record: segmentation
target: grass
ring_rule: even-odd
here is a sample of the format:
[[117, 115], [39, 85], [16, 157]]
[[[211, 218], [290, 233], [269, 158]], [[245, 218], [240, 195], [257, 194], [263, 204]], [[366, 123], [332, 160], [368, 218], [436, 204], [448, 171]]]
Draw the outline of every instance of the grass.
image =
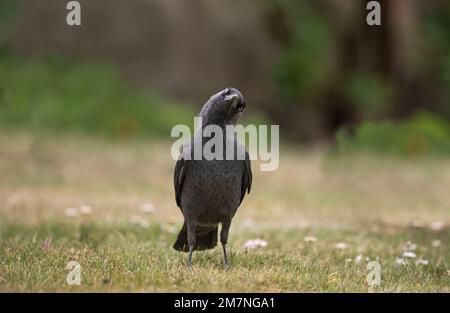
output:
[[[450, 160], [443, 158], [403, 159], [385, 156], [356, 155], [334, 159], [327, 158], [322, 150], [298, 150], [282, 147], [279, 171], [259, 172], [257, 162], [253, 163], [254, 185], [251, 194], [246, 197], [233, 222], [230, 238], [231, 268], [227, 270], [222, 267], [221, 248], [194, 254], [192, 271], [186, 269], [186, 255], [172, 250], [171, 245], [182, 222], [182, 216], [175, 204], [172, 186], [172, 173], [174, 161], [170, 159], [170, 144], [163, 141], [128, 140], [116, 141], [72, 135], [47, 136], [2, 131], [0, 138], [0, 291], [305, 291], [410, 292], [450, 291], [450, 196], [447, 189], [450, 184]], [[381, 265], [381, 286], [369, 287], [366, 281], [368, 260], [378, 260]], [[67, 263], [73, 260], [81, 264], [81, 286], [70, 286], [66, 283]], [[415, 244], [416, 259], [408, 259], [408, 265], [399, 265], [394, 261], [402, 255], [408, 241]], [[92, 213], [68, 217], [65, 208], [91, 205]], [[243, 243], [256, 237], [269, 243], [265, 248], [245, 249]], [[147, 214], [140, 210], [141, 203], [155, 204], [155, 213]], [[417, 259], [428, 259], [428, 265], [415, 265]], [[305, 242], [305, 236], [315, 236], [316, 242]], [[342, 242], [347, 244], [346, 249], [337, 249], [336, 244]], [[361, 261], [356, 263], [357, 255], [362, 255]], [[435, 227], [439, 221], [445, 227]]]
[[[1, 251], [3, 256], [1, 288], [7, 291], [163, 291], [337, 291], [368, 291], [366, 261], [355, 264], [354, 258], [358, 253], [358, 248], [364, 247], [362, 252], [371, 259], [380, 258], [382, 269], [382, 286], [371, 289], [377, 291], [448, 291], [449, 278], [446, 272], [449, 251], [447, 247], [431, 249], [431, 239], [440, 238], [444, 242], [448, 242], [449, 236], [443, 233], [436, 234], [423, 231], [419, 233], [409, 230], [400, 230], [394, 234], [367, 232], [332, 231], [314, 228], [283, 230], [261, 228], [253, 231], [238, 231], [234, 233], [231, 248], [231, 269], [227, 270], [222, 267], [220, 249], [195, 255], [192, 271], [187, 270], [185, 256], [168, 249], [173, 240], [173, 234], [162, 231], [159, 223], [152, 223], [148, 229], [139, 229], [130, 224], [110, 225], [83, 222], [78, 224], [47, 222], [35, 227], [26, 227], [16, 224], [10, 224], [3, 229]], [[426, 266], [417, 266], [412, 263], [406, 266], [395, 265], [394, 260], [401, 252], [405, 241], [412, 239], [419, 244], [419, 254], [425, 256], [431, 263]], [[64, 282], [68, 272], [65, 267], [73, 259], [82, 265], [82, 286], [69, 286]], [[270, 242], [266, 249], [246, 251], [240, 247], [244, 240], [255, 236], [261, 236]], [[333, 245], [337, 239], [344, 239], [352, 245], [347, 251], [336, 250]], [[308, 243], [301, 240], [305, 233], [315, 233], [318, 239], [317, 243]]]

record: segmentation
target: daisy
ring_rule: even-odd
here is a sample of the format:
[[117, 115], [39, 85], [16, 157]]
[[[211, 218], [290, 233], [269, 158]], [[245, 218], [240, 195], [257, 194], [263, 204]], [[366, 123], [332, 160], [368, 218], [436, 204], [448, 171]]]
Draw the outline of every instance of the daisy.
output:
[[266, 247], [267, 245], [268, 244], [266, 240], [258, 239], [251, 239], [253, 240], [248, 240], [244, 243], [244, 247], [248, 249], [252, 249], [260, 247]]
[[79, 210], [80, 214], [84, 215], [88, 215], [92, 214], [92, 210], [91, 206], [86, 205], [82, 205]]
[[304, 239], [305, 242], [308, 242], [313, 243], [317, 241], [317, 238], [313, 236], [305, 236]]
[[413, 252], [409, 251], [405, 251], [403, 254], [404, 257], [409, 258], [416, 258], [416, 254]]
[[76, 217], [80, 214], [79, 213], [77, 208], [68, 207], [70, 208], [66, 208], [65, 211], [66, 216], [71, 217]]
[[347, 243], [343, 242], [340, 242], [336, 244], [335, 247], [336, 249], [341, 250], [347, 249], [349, 245]]
[[142, 204], [141, 204], [140, 208], [142, 213], [149, 214], [154, 212], [155, 210], [154, 204], [150, 203], [144, 203]]

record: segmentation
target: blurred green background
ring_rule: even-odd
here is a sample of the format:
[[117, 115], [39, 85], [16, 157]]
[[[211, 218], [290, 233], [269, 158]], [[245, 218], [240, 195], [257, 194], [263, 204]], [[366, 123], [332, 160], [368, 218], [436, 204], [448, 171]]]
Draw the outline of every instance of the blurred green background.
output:
[[405, 155], [449, 155], [450, 149], [450, 2], [444, 0], [422, 1], [416, 0], [380, 1], [382, 9], [382, 26], [367, 26], [366, 21], [366, 1], [352, 0], [320, 0], [316, 1], [276, 0], [255, 1], [203, 0], [180, 1], [172, 0], [82, 0], [82, 25], [69, 27], [66, 23], [66, 1], [41, 0], [37, 1], [0, 0], [0, 124], [2, 129], [23, 129], [35, 132], [73, 132], [119, 138], [169, 137], [171, 128], [178, 123], [192, 124], [192, 118], [211, 94], [228, 86], [239, 88], [246, 96], [249, 107], [244, 123], [279, 123], [283, 138], [295, 144], [331, 144], [335, 152], [366, 150]]

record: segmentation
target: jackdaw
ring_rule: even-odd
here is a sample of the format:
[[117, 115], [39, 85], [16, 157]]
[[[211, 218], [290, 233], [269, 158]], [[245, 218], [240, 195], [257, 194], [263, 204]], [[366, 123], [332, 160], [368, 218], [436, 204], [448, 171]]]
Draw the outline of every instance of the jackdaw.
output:
[[[246, 150], [236, 139], [236, 133], [227, 134], [226, 125], [236, 125], [241, 117], [246, 107], [244, 98], [240, 91], [234, 88], [226, 88], [211, 97], [204, 105], [200, 113], [202, 124], [189, 142], [183, 145], [174, 172], [174, 182], [176, 203], [183, 213], [184, 224], [173, 247], [177, 251], [189, 252], [188, 259], [188, 267], [192, 262], [192, 251], [211, 249], [217, 245], [218, 225], [221, 224], [220, 240], [223, 248], [224, 264], [228, 267], [228, 257], [226, 247], [231, 222], [246, 193], [250, 193], [252, 182], [252, 175], [250, 158]], [[200, 143], [202, 151], [204, 146], [212, 137], [203, 137], [203, 130], [209, 125], [215, 125], [219, 126], [223, 134], [222, 144], [223, 158], [209, 159], [203, 158], [199, 160], [194, 160], [194, 142]], [[233, 148], [233, 159], [227, 158], [226, 151], [227, 144]]]

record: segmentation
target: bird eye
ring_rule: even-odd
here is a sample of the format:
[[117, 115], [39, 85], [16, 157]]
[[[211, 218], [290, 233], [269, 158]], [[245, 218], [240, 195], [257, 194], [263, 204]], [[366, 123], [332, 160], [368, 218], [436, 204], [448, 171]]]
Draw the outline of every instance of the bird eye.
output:
[[245, 103], [243, 102], [241, 102], [237, 104], [236, 109], [239, 111], [237, 112], [242, 112], [245, 108]]

